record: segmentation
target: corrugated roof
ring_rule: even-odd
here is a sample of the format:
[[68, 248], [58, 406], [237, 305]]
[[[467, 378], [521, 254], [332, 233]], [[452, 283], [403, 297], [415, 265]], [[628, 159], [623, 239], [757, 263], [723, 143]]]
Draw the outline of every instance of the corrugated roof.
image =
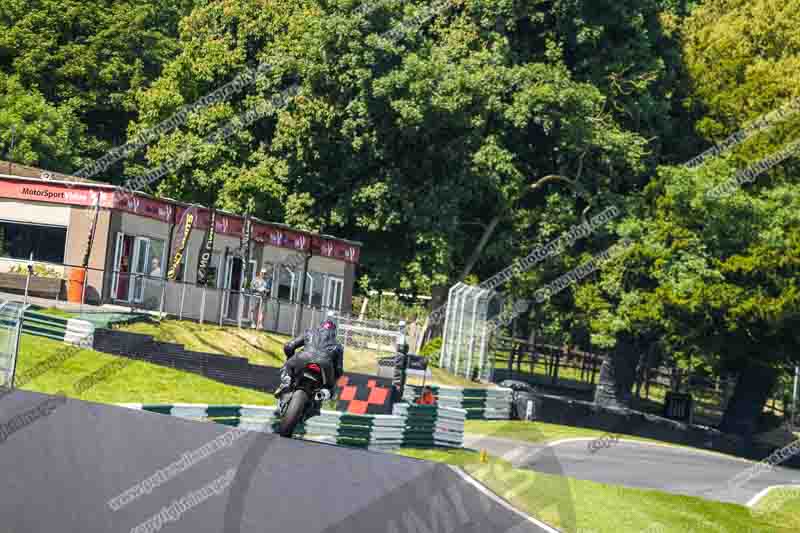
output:
[[[99, 185], [109, 185], [102, 182], [92, 180], [76, 176], [68, 175], [53, 171], [46, 170], [36, 167], [24, 165], [7, 161], [0, 160], [0, 172], [13, 176], [29, 178], [42, 179], [46, 181], [54, 181], [76, 182]], [[48, 179], [43, 179], [45, 173], [51, 177]]]

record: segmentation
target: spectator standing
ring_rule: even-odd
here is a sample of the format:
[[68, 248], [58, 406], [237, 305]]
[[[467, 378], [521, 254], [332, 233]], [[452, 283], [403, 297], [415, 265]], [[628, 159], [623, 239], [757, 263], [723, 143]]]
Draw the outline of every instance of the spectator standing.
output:
[[160, 278], [162, 275], [162, 270], [160, 264], [160, 260], [157, 258], [153, 258], [151, 262], [151, 268], [150, 275], [151, 277]]
[[258, 273], [253, 283], [252, 288], [254, 295], [253, 302], [251, 306], [251, 323], [253, 328], [263, 329], [263, 318], [266, 298], [268, 297], [271, 280], [264, 280], [267, 273], [267, 268], [262, 268], [261, 272]]

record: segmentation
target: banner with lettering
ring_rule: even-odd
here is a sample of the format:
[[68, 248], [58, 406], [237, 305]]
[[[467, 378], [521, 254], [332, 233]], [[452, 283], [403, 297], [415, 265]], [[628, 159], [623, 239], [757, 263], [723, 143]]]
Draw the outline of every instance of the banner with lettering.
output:
[[100, 193], [100, 207], [109, 208], [113, 206], [114, 191], [108, 190], [101, 190], [90, 186], [76, 185], [72, 187], [62, 184], [44, 184], [30, 181], [9, 179], [0, 179], [0, 197], [14, 199], [35, 201], [68, 205], [76, 205], [88, 207], [94, 205], [96, 200], [96, 193]]
[[210, 219], [204, 241], [199, 255], [197, 271], [197, 284], [203, 286], [208, 285], [208, 271], [213, 251], [214, 243], [216, 232], [215, 224], [216, 220], [216, 211], [212, 209], [210, 215]]
[[178, 226], [183, 229], [182, 237], [178, 246], [170, 269], [168, 272], [168, 280], [175, 281], [178, 269], [182, 261], [187, 242], [188, 242], [194, 222], [196, 210], [195, 206], [193, 206], [188, 210], [186, 211], [183, 218]]
[[252, 225], [252, 220], [249, 215], [245, 221], [245, 226], [242, 239], [243, 239], [242, 245], [244, 246], [244, 288], [250, 288], [250, 281], [252, 275], [250, 262], [251, 252]]
[[114, 197], [114, 208], [119, 210], [128, 212], [137, 215], [157, 219], [167, 223], [171, 221], [172, 215], [172, 211], [175, 207], [168, 202], [149, 198], [117, 191]]

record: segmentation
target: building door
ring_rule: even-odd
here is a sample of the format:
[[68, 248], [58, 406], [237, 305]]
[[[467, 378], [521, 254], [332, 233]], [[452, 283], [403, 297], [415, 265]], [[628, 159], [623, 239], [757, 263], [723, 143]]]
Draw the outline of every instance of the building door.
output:
[[132, 292], [130, 300], [140, 304], [144, 298], [144, 290], [145, 278], [149, 264], [150, 246], [150, 240], [142, 237], [136, 237], [134, 242], [133, 267], [132, 271], [133, 277], [133, 282], [131, 285]]
[[120, 232], [117, 234], [115, 254], [112, 276], [112, 298], [115, 300], [126, 301], [130, 301], [131, 287], [130, 279], [132, 258], [134, 247], [134, 237]]
[[244, 278], [243, 262], [241, 258], [228, 256], [226, 263], [225, 276], [225, 284], [224, 288], [230, 290], [229, 295], [226, 313], [227, 318], [237, 320], [237, 315], [241, 289]]

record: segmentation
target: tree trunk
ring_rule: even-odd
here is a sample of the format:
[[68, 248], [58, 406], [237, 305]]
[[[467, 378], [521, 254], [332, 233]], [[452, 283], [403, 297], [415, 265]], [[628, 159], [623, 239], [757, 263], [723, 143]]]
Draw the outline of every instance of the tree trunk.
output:
[[756, 433], [760, 417], [769, 395], [774, 387], [777, 380], [777, 370], [752, 361], [749, 365], [740, 372], [733, 395], [730, 400], [724, 413], [720, 428], [722, 432], [732, 433], [748, 437]]
[[485, 228], [482, 236], [470, 257], [467, 261], [463, 270], [456, 282], [462, 282], [471, 272], [475, 264], [479, 258], [485, 246], [494, 232], [501, 219], [501, 216], [495, 216]]
[[595, 393], [595, 403], [605, 406], [630, 408], [632, 400], [631, 389], [635, 381], [638, 358], [634, 343], [620, 339], [616, 347], [602, 363]]
[[[448, 295], [449, 287], [445, 286], [437, 286], [432, 287], [430, 304], [431, 310], [435, 310], [446, 304]], [[445, 322], [443, 314], [441, 320], [433, 323], [429, 322], [423, 337], [423, 343], [427, 343], [432, 339], [442, 336], [444, 322]]]

